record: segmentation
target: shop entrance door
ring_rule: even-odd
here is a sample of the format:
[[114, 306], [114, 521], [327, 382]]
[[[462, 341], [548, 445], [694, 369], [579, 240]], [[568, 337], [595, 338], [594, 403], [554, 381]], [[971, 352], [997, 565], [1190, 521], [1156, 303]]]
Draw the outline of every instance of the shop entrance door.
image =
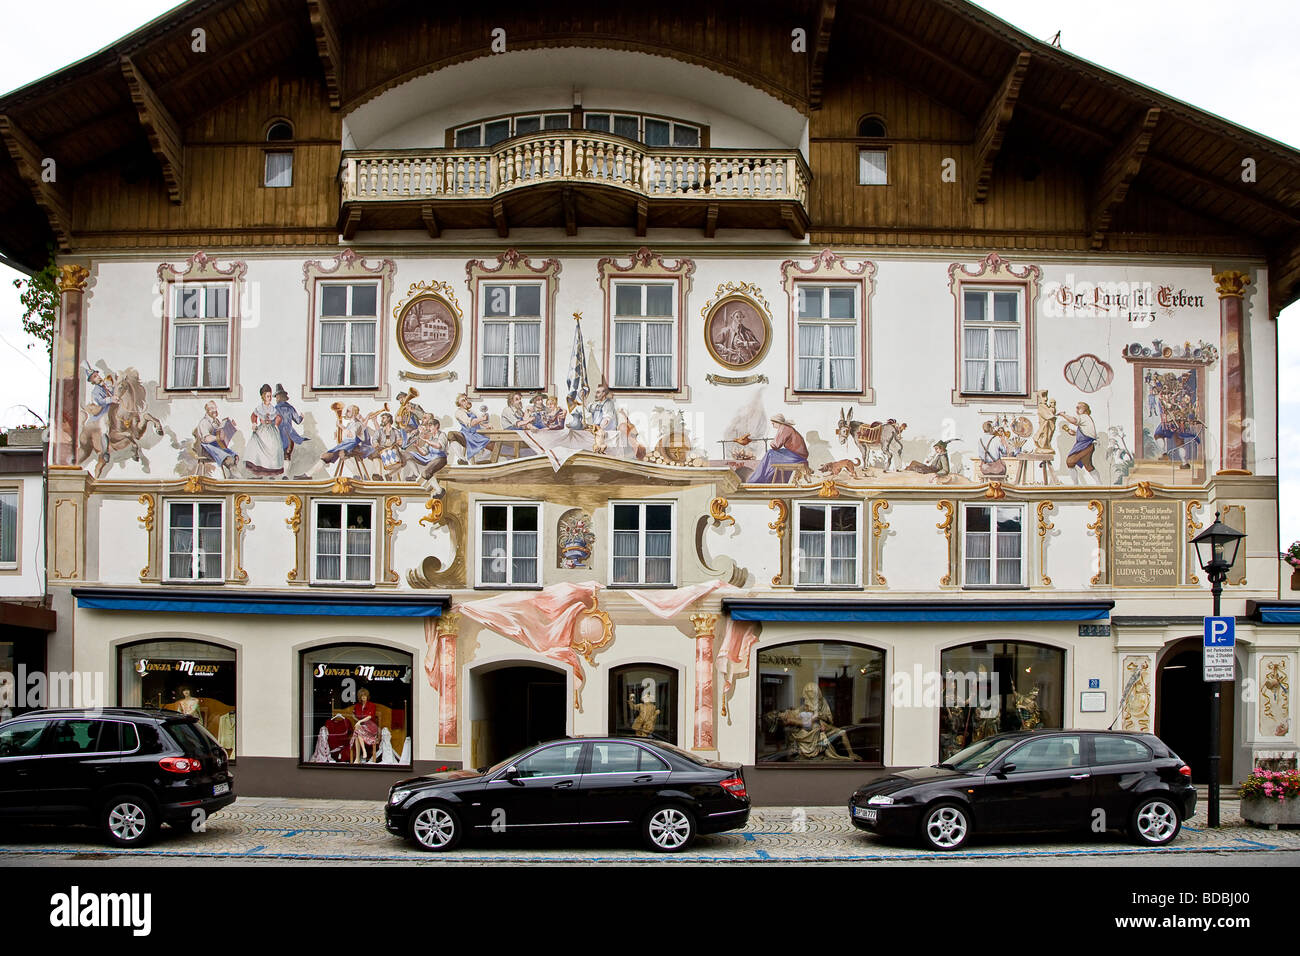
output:
[[[1155, 732], [1192, 770], [1193, 783], [1208, 783], [1208, 761], [1211, 695], [1210, 686], [1203, 679], [1202, 656], [1202, 637], [1179, 640], [1166, 651], [1157, 669], [1157, 697]], [[1233, 783], [1234, 700], [1237, 690], [1235, 683], [1223, 682], [1221, 686], [1220, 711], [1220, 785]]]
[[566, 733], [566, 679], [563, 673], [546, 668], [523, 665], [498, 668], [477, 676], [478, 713], [482, 715], [482, 765], [491, 765], [539, 742], [564, 737]]

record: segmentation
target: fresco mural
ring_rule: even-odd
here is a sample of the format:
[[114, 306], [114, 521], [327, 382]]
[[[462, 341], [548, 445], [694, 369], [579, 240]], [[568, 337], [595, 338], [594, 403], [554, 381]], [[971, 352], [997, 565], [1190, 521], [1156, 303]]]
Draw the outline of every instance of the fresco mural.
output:
[[138, 371], [133, 367], [126, 368], [119, 377], [109, 371], [97, 369], [87, 365], [84, 370], [88, 393], [82, 407], [77, 459], [78, 464], [91, 464], [96, 479], [100, 477], [118, 452], [129, 451], [131, 460], [141, 462], [142, 441], [150, 431], [160, 439], [163, 433], [162, 422], [148, 410], [147, 390], [140, 380]]

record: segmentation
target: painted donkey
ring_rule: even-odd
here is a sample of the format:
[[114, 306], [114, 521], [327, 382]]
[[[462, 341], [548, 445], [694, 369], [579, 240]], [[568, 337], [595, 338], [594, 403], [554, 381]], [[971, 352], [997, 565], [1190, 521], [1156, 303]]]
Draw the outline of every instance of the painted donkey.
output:
[[883, 457], [886, 471], [900, 469], [902, 462], [903, 447], [901, 436], [907, 426], [892, 418], [883, 422], [877, 421], [870, 424], [854, 420], [852, 408], [841, 409], [839, 422], [836, 428], [836, 435], [843, 442], [851, 439], [857, 446], [861, 454], [861, 465], [870, 465], [874, 455], [878, 454]]

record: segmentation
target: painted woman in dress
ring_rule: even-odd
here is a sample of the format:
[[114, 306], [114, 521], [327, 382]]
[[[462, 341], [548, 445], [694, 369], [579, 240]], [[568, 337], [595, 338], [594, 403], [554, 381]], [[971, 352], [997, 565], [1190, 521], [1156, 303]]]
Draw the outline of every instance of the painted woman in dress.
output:
[[481, 414], [475, 414], [472, 408], [472, 403], [467, 394], [461, 393], [456, 400], [457, 409], [455, 417], [464, 440], [466, 464], [473, 463], [479, 454], [488, 446], [490, 439], [479, 430], [488, 423], [489, 417], [485, 411]]
[[272, 390], [270, 384], [265, 384], [260, 388], [261, 405], [254, 409], [251, 419], [254, 429], [245, 452], [244, 463], [247, 470], [258, 476], [272, 476], [284, 474], [284, 451], [279, 427], [282, 421], [272, 397]]
[[380, 725], [378, 719], [376, 705], [370, 702], [370, 692], [366, 687], [357, 691], [357, 700], [352, 709], [355, 722], [353, 729], [352, 746], [352, 763], [371, 763], [376, 755], [376, 749], [380, 736]]

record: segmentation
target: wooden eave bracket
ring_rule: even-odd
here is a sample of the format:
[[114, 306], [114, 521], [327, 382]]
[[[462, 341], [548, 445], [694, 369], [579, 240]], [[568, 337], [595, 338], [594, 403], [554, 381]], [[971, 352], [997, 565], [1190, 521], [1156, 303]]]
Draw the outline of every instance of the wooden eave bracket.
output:
[[812, 109], [819, 109], [822, 104], [824, 85], [824, 76], [836, 11], [836, 0], [821, 0], [813, 41], [809, 69], [809, 104]]
[[182, 202], [184, 178], [184, 145], [181, 130], [173, 117], [141, 74], [129, 56], [122, 56], [120, 66], [133, 104], [152, 151], [159, 163], [171, 202], [178, 205]]
[[1145, 114], [1108, 156], [1104, 164], [1095, 190], [1089, 219], [1092, 231], [1091, 249], [1095, 251], [1102, 248], [1115, 211], [1124, 200], [1144, 161], [1161, 112], [1159, 108], [1150, 108]]
[[57, 163], [52, 163], [47, 174], [45, 160], [52, 158], [45, 155], [39, 146], [6, 114], [0, 114], [0, 137], [21, 178], [30, 190], [37, 205], [45, 215], [60, 251], [67, 252], [71, 250], [71, 199], [58, 183], [59, 172]]
[[343, 69], [342, 45], [333, 14], [326, 0], [307, 0], [308, 14], [316, 44], [318, 55], [322, 65], [328, 100], [331, 109], [335, 111], [341, 109], [342, 97], [341, 93]]
[[972, 199], [976, 203], [983, 203], [987, 198], [991, 182], [994, 164], [1000, 152], [1006, 131], [1010, 124], [1031, 58], [1029, 51], [1022, 51], [1017, 56], [1001, 85], [985, 108], [976, 129], [974, 174]]

